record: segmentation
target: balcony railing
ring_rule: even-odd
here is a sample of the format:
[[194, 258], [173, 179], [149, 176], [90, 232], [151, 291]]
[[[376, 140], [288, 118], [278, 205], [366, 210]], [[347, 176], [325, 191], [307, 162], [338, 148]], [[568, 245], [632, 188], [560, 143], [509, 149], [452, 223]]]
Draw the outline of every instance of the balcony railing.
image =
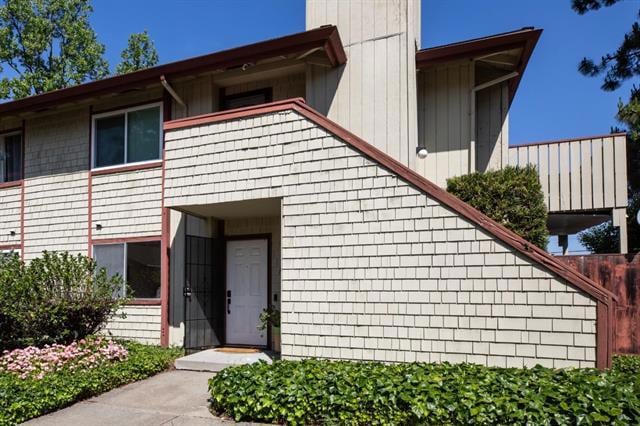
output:
[[531, 164], [536, 165], [549, 212], [570, 212], [596, 210], [606, 210], [627, 207], [626, 135], [621, 133], [602, 136], [513, 146], [509, 148], [509, 164], [513, 166]]

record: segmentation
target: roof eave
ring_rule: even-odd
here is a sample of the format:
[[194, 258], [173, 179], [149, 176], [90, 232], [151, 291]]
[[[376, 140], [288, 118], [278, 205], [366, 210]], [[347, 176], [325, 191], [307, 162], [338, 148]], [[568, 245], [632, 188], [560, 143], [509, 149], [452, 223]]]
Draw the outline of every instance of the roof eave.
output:
[[97, 96], [125, 91], [129, 89], [159, 83], [161, 75], [168, 79], [204, 72], [208, 70], [223, 69], [241, 65], [247, 63], [321, 47], [326, 53], [329, 64], [333, 67], [346, 63], [346, 55], [337, 28], [333, 26], [324, 26], [319, 28], [282, 37], [226, 50], [170, 63], [122, 75], [107, 78], [0, 104], [0, 114], [15, 114], [46, 109], [57, 105]]

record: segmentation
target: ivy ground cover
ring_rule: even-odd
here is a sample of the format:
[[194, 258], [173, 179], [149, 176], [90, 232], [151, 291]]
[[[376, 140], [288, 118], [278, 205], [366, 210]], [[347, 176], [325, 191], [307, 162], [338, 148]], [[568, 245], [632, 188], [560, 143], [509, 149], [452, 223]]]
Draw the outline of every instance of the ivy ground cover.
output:
[[640, 364], [637, 357], [621, 357], [615, 359], [614, 368], [606, 372], [590, 369], [566, 369], [556, 370], [540, 367], [528, 369], [493, 368], [470, 364], [389, 364], [317, 360], [293, 361], [277, 361], [272, 364], [258, 363], [225, 369], [209, 381], [211, 408], [214, 413], [229, 416], [238, 421], [258, 421], [292, 424], [412, 424], [431, 425], [454, 424], [506, 425], [519, 424], [546, 425], [637, 424], [640, 419]]
[[90, 337], [67, 345], [48, 345], [41, 348], [31, 347], [4, 352], [0, 358], [0, 425], [13, 425], [55, 410], [65, 407], [78, 401], [107, 391], [131, 382], [143, 379], [169, 368], [182, 351], [178, 349], [169, 349], [129, 342], [118, 342], [101, 337]]

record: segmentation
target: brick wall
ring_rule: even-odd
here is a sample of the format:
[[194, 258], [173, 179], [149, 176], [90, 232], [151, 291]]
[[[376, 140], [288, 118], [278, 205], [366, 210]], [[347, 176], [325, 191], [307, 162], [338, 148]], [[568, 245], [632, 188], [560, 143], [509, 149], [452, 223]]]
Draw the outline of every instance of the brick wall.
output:
[[282, 197], [282, 353], [285, 358], [315, 357], [391, 361], [466, 361], [505, 366], [520, 366], [538, 363], [551, 366], [595, 366], [595, 302], [540, 266], [520, 256], [478, 228], [294, 112], [290, 111], [166, 132], [166, 205], [173, 207], [264, 198]]

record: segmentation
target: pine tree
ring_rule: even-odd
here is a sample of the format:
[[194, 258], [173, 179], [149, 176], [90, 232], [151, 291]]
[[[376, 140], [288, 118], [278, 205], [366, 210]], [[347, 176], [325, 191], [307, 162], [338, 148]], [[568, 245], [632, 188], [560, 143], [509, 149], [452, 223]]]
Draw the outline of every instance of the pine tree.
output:
[[[640, 90], [634, 85], [627, 103], [619, 102], [616, 118], [626, 129], [628, 133], [627, 148], [627, 159], [629, 206], [627, 210], [628, 221], [629, 247], [629, 252], [640, 252], [640, 226], [637, 222], [636, 217], [640, 208], [640, 150]], [[578, 69], [583, 75], [594, 77], [604, 75], [601, 88], [606, 91], [615, 91], [625, 81], [638, 77], [640, 73], [640, 25], [637, 20], [624, 36], [622, 42], [614, 52], [603, 55], [598, 62], [585, 57], [579, 64]], [[616, 247], [620, 237], [610, 222], [585, 230], [579, 236], [581, 243], [590, 250], [597, 253], [611, 252], [612, 247]], [[572, 7], [577, 13], [582, 14], [617, 4], [621, 0], [572, 0]]]

